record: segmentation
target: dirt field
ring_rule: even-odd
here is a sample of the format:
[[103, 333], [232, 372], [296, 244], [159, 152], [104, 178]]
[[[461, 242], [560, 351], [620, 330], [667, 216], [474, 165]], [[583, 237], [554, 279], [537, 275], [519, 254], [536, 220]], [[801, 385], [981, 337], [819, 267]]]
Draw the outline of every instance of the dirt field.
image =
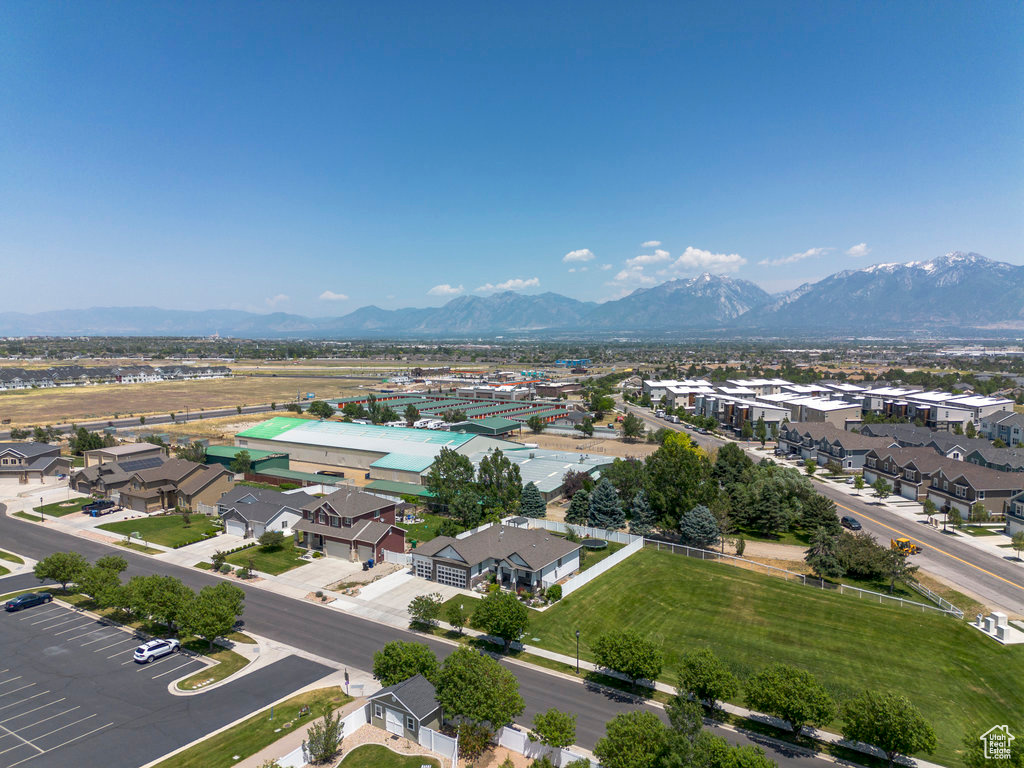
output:
[[175, 436], [187, 436], [195, 438], [206, 438], [211, 440], [212, 444], [228, 444], [233, 445], [234, 436], [239, 432], [261, 423], [277, 415], [296, 416], [289, 412], [280, 411], [261, 414], [248, 414], [244, 416], [232, 416], [213, 419], [205, 419], [176, 424], [159, 424], [152, 427], [154, 431], [165, 433]]
[[295, 398], [297, 392], [315, 392], [319, 398], [352, 395], [359, 391], [350, 385], [313, 378], [239, 377], [233, 378], [135, 384], [89, 386], [0, 392], [0, 419], [11, 419], [13, 425], [42, 425], [109, 417], [160, 413], [181, 412], [187, 407], [192, 411], [211, 408], [272, 402], [284, 403]]
[[546, 449], [624, 457], [644, 458], [658, 449], [659, 445], [643, 442], [627, 443], [617, 439], [613, 439], [574, 437], [542, 433], [538, 435], [524, 433], [520, 442], [529, 443], [535, 443], [540, 447]]

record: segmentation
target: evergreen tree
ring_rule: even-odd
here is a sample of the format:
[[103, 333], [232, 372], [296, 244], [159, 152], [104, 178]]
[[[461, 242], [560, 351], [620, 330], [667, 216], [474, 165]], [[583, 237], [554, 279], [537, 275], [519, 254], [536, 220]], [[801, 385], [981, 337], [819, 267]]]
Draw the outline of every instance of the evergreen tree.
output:
[[841, 533], [841, 527], [835, 504], [831, 499], [819, 494], [814, 494], [804, 503], [802, 511], [802, 523], [806, 531], [812, 532], [820, 528], [824, 528], [828, 534], [834, 537]]
[[823, 527], [818, 527], [810, 539], [810, 545], [805, 554], [805, 561], [815, 574], [821, 578], [833, 579], [839, 577], [844, 573], [838, 557], [838, 536]]
[[638, 491], [634, 497], [630, 509], [630, 532], [636, 535], [644, 536], [650, 534], [655, 523], [656, 517], [643, 491]]
[[524, 486], [520, 502], [521, 514], [526, 517], [533, 518], [544, 518], [546, 515], [546, 505], [542, 496], [535, 484], [531, 481]]
[[588, 520], [590, 525], [611, 530], [623, 527], [625, 523], [625, 516], [615, 488], [607, 479], [603, 478], [596, 487], [590, 499], [590, 506]]
[[588, 520], [590, 505], [590, 498], [587, 490], [579, 489], [573, 496], [565, 517], [565, 521], [570, 524], [579, 525], [586, 525]]
[[679, 527], [684, 540], [691, 545], [700, 548], [706, 548], [714, 544], [719, 540], [720, 534], [719, 526], [715, 517], [708, 507], [703, 505], [698, 505], [682, 516]]

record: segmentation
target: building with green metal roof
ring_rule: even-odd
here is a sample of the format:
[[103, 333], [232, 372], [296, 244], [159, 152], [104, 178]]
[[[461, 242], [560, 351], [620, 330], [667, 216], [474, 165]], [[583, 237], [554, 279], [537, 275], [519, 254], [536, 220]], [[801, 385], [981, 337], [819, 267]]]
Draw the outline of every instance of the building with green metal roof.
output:
[[495, 436], [502, 436], [520, 432], [523, 426], [522, 422], [498, 416], [494, 416], [468, 420], [451, 425], [450, 430], [454, 432], [462, 432]]
[[251, 471], [259, 472], [265, 469], [289, 469], [289, 454], [279, 451], [272, 451], [242, 448], [235, 446], [209, 446], [206, 450], [206, 464], [211, 465], [218, 464], [229, 468], [236, 456], [241, 450], [247, 450], [249, 454], [251, 463]]

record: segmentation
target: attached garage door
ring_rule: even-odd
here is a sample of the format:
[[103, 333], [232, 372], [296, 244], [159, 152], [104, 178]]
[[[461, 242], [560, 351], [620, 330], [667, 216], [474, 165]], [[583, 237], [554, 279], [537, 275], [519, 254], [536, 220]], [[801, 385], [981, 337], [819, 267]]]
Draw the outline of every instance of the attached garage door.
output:
[[386, 728], [388, 732], [399, 735], [403, 735], [403, 726], [402, 713], [396, 710], [390, 708], [386, 708]]
[[466, 571], [462, 569], [441, 565], [437, 565], [437, 582], [448, 585], [460, 588], [466, 588], [467, 584]]
[[913, 500], [917, 500], [917, 487], [911, 484], [903, 483], [901, 487], [901, 491], [900, 495], [908, 499]]
[[131, 497], [131, 507], [132, 511], [147, 512], [147, 507], [145, 499], [138, 497]]
[[225, 522], [225, 532], [230, 535], [239, 536], [244, 537], [246, 528], [245, 523], [238, 520], [230, 519]]
[[325, 555], [347, 560], [351, 557], [351, 548], [349, 544], [344, 542], [325, 540]]
[[432, 561], [427, 559], [418, 558], [414, 559], [416, 574], [418, 577], [430, 580], [432, 579], [432, 572], [433, 570]]

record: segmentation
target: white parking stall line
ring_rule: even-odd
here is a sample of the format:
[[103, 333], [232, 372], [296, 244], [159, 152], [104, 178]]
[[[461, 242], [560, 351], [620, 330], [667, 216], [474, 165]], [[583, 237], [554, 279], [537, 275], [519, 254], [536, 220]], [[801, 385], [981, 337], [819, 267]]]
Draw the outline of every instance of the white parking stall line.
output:
[[40, 615], [50, 615], [61, 612], [65, 610], [62, 606], [53, 605], [43, 610], [34, 612], [33, 612], [26, 616], [19, 617], [18, 621], [25, 621], [33, 618], [38, 619]]
[[[98, 714], [94, 713], [85, 717], [60, 727], [41, 735], [33, 737], [35, 742], [48, 736], [97, 716]], [[41, 752], [47, 751], [39, 748]]]
[[0, 711], [18, 705], [47, 694], [52, 691], [46, 690], [23, 699], [18, 700], [11, 703], [0, 706]]
[[65, 696], [48, 703], [9, 717], [3, 720], [0, 720], [0, 724], [19, 718], [45, 708], [66, 700]]
[[121, 667], [122, 666], [129, 664], [134, 663], [134, 658], [133, 658], [121, 663]]
[[[41, 755], [45, 750], [37, 746], [32, 742], [22, 737], [18, 734], [0, 724], [0, 731], [7, 732], [3, 734], [0, 734], [0, 739], [7, 735], [13, 736], [18, 740], [38, 751]], [[21, 744], [14, 745], [16, 746], [0, 751], [0, 754], [21, 748]]]
[[154, 676], [150, 679], [156, 679], [163, 676], [171, 674], [195, 662], [190, 659], [184, 663], [167, 671]]
[[173, 658], [175, 654], [171, 653], [159, 659], [153, 660], [141, 665], [137, 671], [140, 672], [165, 662]]
[[[113, 647], [124, 644], [124, 643], [137, 644], [137, 640], [133, 638], [124, 638], [115, 641], [107, 645], [105, 645], [93, 650], [95, 654]], [[120, 651], [107, 657], [108, 658], [114, 658], [112, 657], [118, 655], [122, 652]]]
[[10, 682], [13, 682], [22, 678], [22, 676], [18, 675], [18, 676], [10, 678], [6, 680], [0, 681], [0, 685], [4, 685]]
[[16, 731], [24, 731], [35, 726], [69, 713], [78, 709], [80, 709], [80, 705], [78, 705], [59, 713], [47, 717], [41, 720], [39, 720], [29, 725], [22, 726], [16, 729]]
[[[95, 622], [90, 620], [82, 624], [77, 625], [77, 626], [62, 630], [53, 634], [56, 636], [58, 636], [72, 632], [82, 629], [87, 626], [93, 626]], [[91, 632], [97, 630], [89, 630]], [[75, 637], [67, 639], [75, 639]]]
[[5, 669], [0, 670], [0, 674], [3, 674], [9, 672], [10, 670], [9, 668], [5, 668]]
[[0, 693], [0, 697], [6, 696], [28, 688], [33, 687], [36, 683], [30, 683], [21, 687], [2, 693]]
[[53, 617], [35, 622], [31, 622], [30, 626], [34, 626], [37, 624], [46, 624], [49, 625], [40, 627], [41, 630], [49, 630], [72, 622], [81, 621], [82, 617], [78, 615], [71, 616], [72, 617], [61, 620], [61, 617]]
[[[44, 754], [60, 748], [100, 731], [113, 725], [113, 722], [111, 722], [80, 735], [42, 751], [40, 754]], [[8, 768], [13, 768], [32, 759], [39, 755], [34, 755], [11, 764]]]
[[93, 639], [80, 644], [80, 647], [84, 647], [92, 644], [98, 642], [103, 642], [111, 639], [115, 635], [109, 634], [103, 636], [97, 637]]

